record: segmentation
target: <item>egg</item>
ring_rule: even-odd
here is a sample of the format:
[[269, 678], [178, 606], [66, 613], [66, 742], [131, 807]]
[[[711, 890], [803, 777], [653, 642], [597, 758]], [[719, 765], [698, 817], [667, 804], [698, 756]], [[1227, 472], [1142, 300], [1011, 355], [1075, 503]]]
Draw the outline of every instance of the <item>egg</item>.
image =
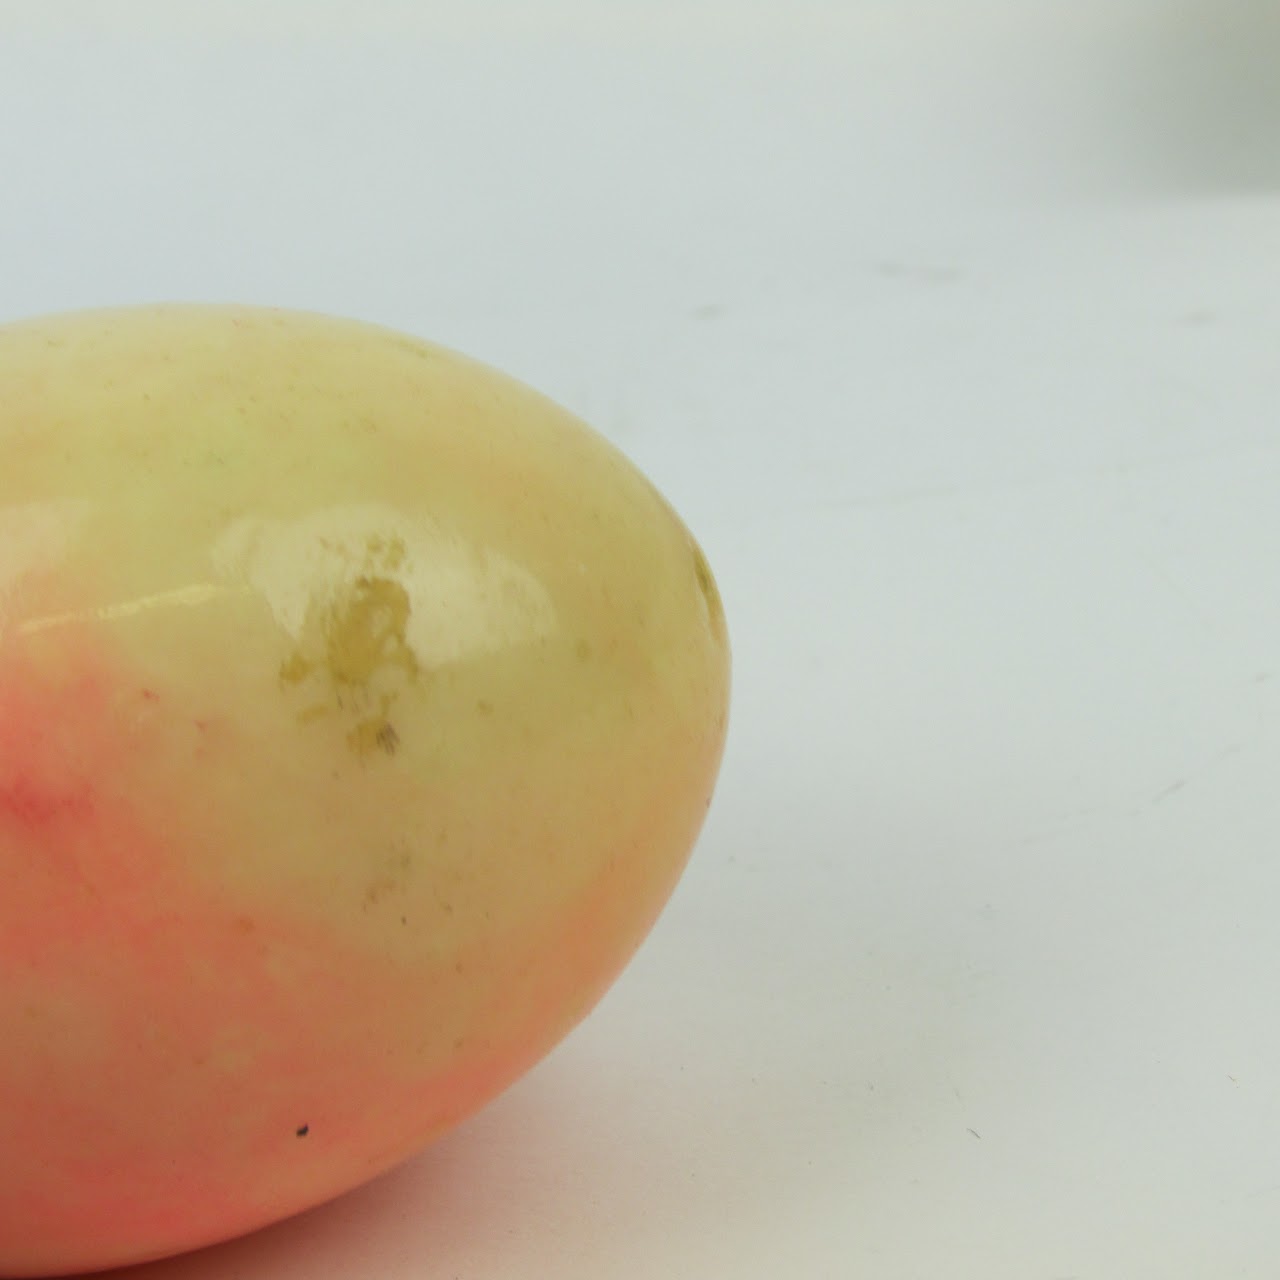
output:
[[162, 1257], [244, 1233], [329, 1199], [410, 1157], [518, 1079], [588, 1013], [635, 952], [675, 887], [709, 806], [726, 736], [730, 662], [723, 607], [705, 558], [685, 525], [630, 461], [571, 414], [512, 379], [451, 351], [374, 325], [305, 313], [249, 307], [165, 305], [61, 315], [0, 326], [0, 1276], [23, 1277], [99, 1269]]

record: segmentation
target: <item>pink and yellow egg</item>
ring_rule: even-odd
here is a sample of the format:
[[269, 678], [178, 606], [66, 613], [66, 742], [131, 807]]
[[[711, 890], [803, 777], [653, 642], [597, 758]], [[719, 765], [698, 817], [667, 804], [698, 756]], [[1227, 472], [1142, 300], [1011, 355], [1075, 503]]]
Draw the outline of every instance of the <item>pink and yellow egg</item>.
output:
[[537, 393], [454, 353], [371, 326], [304, 314], [245, 308], [168, 306], [56, 317], [0, 328], [0, 1090], [0, 1276], [25, 1277], [98, 1269], [164, 1256], [247, 1232], [334, 1196], [407, 1158], [511, 1084], [586, 1015], [639, 945], [675, 886], [709, 804], [726, 733], [730, 657], [720, 600], [700, 549], [664, 500], [612, 446]]

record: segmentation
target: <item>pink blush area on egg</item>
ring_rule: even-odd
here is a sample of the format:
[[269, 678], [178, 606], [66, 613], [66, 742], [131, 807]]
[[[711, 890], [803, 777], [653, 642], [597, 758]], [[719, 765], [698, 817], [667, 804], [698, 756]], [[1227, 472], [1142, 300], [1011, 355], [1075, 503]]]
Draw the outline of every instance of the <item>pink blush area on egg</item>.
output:
[[[192, 796], [131, 797], [121, 783], [148, 745], [129, 712], [139, 683], [90, 646], [62, 639], [54, 661], [32, 661], [14, 645], [0, 651], [0, 1043], [0, 1275], [36, 1274], [134, 1261], [237, 1234], [338, 1192], [388, 1163], [378, 1137], [398, 1128], [383, 1112], [405, 1095], [404, 1063], [378, 1060], [387, 1017], [408, 1002], [376, 957], [355, 955], [319, 926], [281, 918], [255, 904], [221, 901], [184, 868], [183, 853], [160, 833], [183, 831]], [[431, 1086], [434, 1107], [464, 1110], [485, 1067], [473, 1062], [461, 1078]]]
[[[676, 821], [675, 806], [654, 803], [637, 832], [621, 833], [614, 868], [559, 910], [512, 936], [430, 961], [403, 962], [357, 948], [320, 920], [296, 917], [270, 896], [232, 898], [189, 865], [181, 834], [200, 821], [199, 775], [192, 795], [143, 793], [147, 759], [154, 759], [165, 699], [99, 640], [69, 632], [35, 656], [15, 644], [0, 644], [0, 1152], [21, 1154], [0, 1160], [0, 1276], [47, 1275], [139, 1262], [235, 1236], [320, 1202], [385, 1170], [470, 1113], [536, 1062], [593, 1004], [641, 937], [629, 847]], [[482, 989], [466, 1039], [440, 1044], [437, 1016]]]

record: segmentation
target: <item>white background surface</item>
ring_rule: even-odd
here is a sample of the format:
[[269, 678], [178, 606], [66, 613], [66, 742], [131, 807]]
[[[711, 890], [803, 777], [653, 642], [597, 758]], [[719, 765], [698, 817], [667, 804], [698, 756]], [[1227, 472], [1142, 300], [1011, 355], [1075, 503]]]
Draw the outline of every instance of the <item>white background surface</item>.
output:
[[1263, 0], [1042, 0], [507, 3], [0, 3], [0, 316], [164, 298], [242, 300], [332, 311], [388, 323], [468, 351], [550, 392], [619, 443], [665, 490], [705, 544], [726, 598], [736, 655], [734, 725], [717, 804], [685, 881], [639, 958], [593, 1017], [527, 1080], [417, 1161], [332, 1205], [241, 1242], [128, 1274], [131, 1280], [367, 1280], [650, 1280], [1240, 1280], [1280, 1275], [1280, 358], [1280, 8]]

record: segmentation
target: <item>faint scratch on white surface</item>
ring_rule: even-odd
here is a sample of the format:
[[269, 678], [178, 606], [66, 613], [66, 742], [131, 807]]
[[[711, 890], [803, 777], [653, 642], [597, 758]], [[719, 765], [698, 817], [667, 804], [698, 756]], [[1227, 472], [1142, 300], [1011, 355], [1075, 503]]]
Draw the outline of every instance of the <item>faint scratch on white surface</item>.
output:
[[866, 509], [870, 510], [906, 506], [926, 502], [944, 501], [963, 497], [980, 489], [979, 486], [967, 486], [952, 485], [943, 487], [908, 489], [881, 495], [861, 495], [840, 499], [828, 505], [832, 509], [842, 510], [853, 509]]
[[1189, 615], [1207, 635], [1217, 629], [1211, 616], [1199, 603], [1188, 589], [1176, 579], [1168, 569], [1153, 556], [1138, 552], [1138, 557], [1153, 575], [1175, 598]]
[[1047, 472], [987, 480], [959, 481], [944, 484], [922, 485], [879, 493], [860, 494], [818, 505], [822, 509], [873, 509], [899, 507], [928, 502], [942, 502], [973, 498], [1016, 495], [1043, 489], [1097, 484], [1113, 479], [1117, 469], [1110, 466]]
[[1190, 786], [1192, 782], [1200, 780], [1216, 771], [1228, 761], [1240, 755], [1255, 742], [1261, 730], [1259, 723], [1250, 734], [1239, 740], [1229, 743], [1211, 756], [1195, 770], [1177, 778], [1159, 791], [1151, 798], [1150, 803], [1153, 807], [1162, 803]]
[[1190, 780], [1185, 777], [1180, 777], [1157, 793], [1152, 800], [1152, 804], [1158, 804], [1185, 788], [1188, 784]]
[[1237, 1203], [1244, 1203], [1280, 1193], [1280, 1183], [1276, 1183], [1246, 1194], [1238, 1199]]
[[1180, 795], [1252, 747], [1261, 735], [1264, 725], [1259, 717], [1252, 730], [1241, 738], [1231, 741], [1208, 757], [1199, 765], [1181, 772], [1170, 782], [1152, 793], [1126, 801], [1080, 807], [1058, 815], [1052, 821], [1052, 825], [1023, 837], [1016, 842], [1015, 848], [1026, 849], [1062, 839], [1076, 837], [1095, 829], [1098, 823], [1126, 819], [1132, 820]]
[[[914, 486], [880, 492], [863, 493], [816, 504], [813, 510], [877, 509], [996, 495], [1008, 495], [1048, 488], [1091, 485], [1204, 465], [1208, 463], [1277, 452], [1280, 444], [1274, 441], [1245, 441], [1179, 453], [1084, 465], [1074, 464], [1061, 469], [989, 480], [959, 480], [949, 483]], [[1180, 589], [1171, 581], [1172, 590]]]
[[1215, 323], [1217, 318], [1215, 313], [1208, 307], [1200, 307], [1184, 313], [1177, 318], [1177, 324], [1186, 327], [1200, 328], [1209, 326]]
[[876, 263], [876, 274], [886, 279], [898, 279], [930, 285], [945, 285], [957, 282], [964, 278], [964, 271], [959, 267], [943, 264], [909, 264], [894, 260], [887, 260]]
[[1052, 825], [1031, 833], [1016, 841], [1014, 847], [1018, 849], [1028, 849], [1047, 843], [1088, 833], [1095, 828], [1098, 822], [1135, 817], [1144, 809], [1146, 802], [1132, 801], [1083, 806], [1056, 815], [1051, 819]]

